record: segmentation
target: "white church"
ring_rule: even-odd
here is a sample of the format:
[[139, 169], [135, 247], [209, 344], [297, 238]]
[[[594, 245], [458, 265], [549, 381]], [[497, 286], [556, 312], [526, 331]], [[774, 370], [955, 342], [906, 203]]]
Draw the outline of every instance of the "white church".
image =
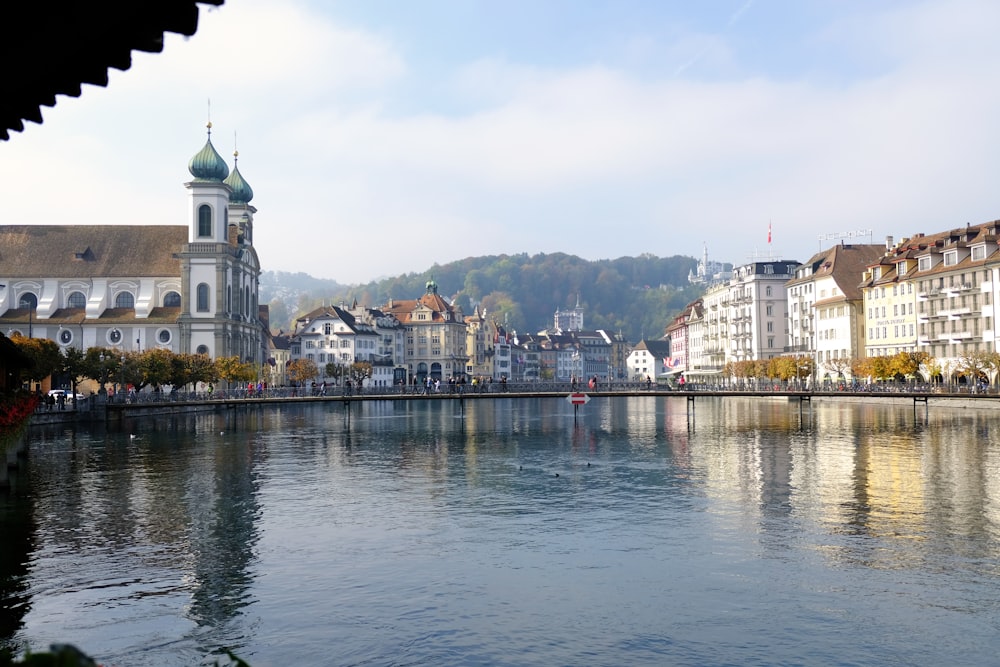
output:
[[106, 347], [126, 352], [163, 348], [178, 353], [205, 354], [212, 358], [232, 356], [260, 365], [267, 357], [266, 305], [262, 314], [258, 301], [259, 258], [253, 244], [254, 208], [250, 203], [254, 193], [239, 171], [235, 152], [232, 172], [211, 143], [211, 122], [205, 146], [191, 158], [188, 168], [193, 179], [186, 183], [188, 216], [187, 225], [0, 225], [0, 332], [53, 340], [62, 348]]

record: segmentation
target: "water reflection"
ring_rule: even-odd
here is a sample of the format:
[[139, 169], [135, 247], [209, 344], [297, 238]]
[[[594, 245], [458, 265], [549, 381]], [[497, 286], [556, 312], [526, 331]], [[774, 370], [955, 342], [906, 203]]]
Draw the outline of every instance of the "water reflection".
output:
[[35, 531], [33, 505], [30, 494], [20, 492], [16, 484], [8, 494], [0, 494], [0, 534], [2, 541], [0, 552], [0, 650], [18, 648], [10, 641], [22, 627], [24, 617], [30, 608], [31, 600], [28, 591], [29, 560], [35, 545]]
[[[3, 636], [7, 641], [54, 637], [102, 647], [104, 662], [125, 664], [194, 664], [223, 645], [254, 657], [253, 664], [329, 662], [328, 646], [337, 644], [346, 663], [460, 664], [462, 655], [492, 656], [491, 664], [685, 664], [761, 662], [837, 662], [843, 636], [856, 637], [854, 662], [876, 662], [887, 629], [910, 627], [931, 608], [948, 608], [983, 621], [970, 634], [982, 641], [1000, 606], [1000, 574], [995, 556], [1000, 544], [1000, 422], [991, 412], [931, 410], [927, 419], [899, 406], [821, 403], [805, 406], [781, 400], [699, 399], [692, 410], [682, 396], [592, 400], [574, 420], [572, 405], [556, 399], [339, 403], [135, 421], [117, 429], [40, 432], [33, 441], [26, 494], [8, 497], [1, 507]], [[967, 629], [960, 619], [931, 615], [941, 627], [923, 631], [922, 658], [943, 650], [935, 641]], [[827, 632], [831, 642], [797, 654], [801, 636], [820, 637]], [[899, 662], [912, 662], [912, 647], [889, 647]], [[761, 653], [739, 654], [759, 641]], [[895, 602], [887, 610], [875, 593]]]

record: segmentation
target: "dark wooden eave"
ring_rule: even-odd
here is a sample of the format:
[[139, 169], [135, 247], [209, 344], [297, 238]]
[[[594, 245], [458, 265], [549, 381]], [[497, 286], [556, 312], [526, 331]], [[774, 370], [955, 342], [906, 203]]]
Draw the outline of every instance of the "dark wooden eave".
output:
[[79, 97], [83, 84], [108, 85], [108, 69], [129, 70], [133, 51], [157, 53], [163, 50], [164, 33], [169, 32], [190, 36], [196, 32], [200, 5], [222, 5], [224, 0], [35, 0], [15, 0], [4, 4], [0, 10], [0, 141], [9, 139], [11, 131], [24, 131], [24, 120], [42, 124], [42, 107], [54, 107], [57, 95]]

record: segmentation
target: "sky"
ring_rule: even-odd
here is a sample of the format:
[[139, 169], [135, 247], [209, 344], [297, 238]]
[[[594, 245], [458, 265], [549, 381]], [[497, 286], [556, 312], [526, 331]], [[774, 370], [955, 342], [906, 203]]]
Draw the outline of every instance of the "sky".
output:
[[202, 7], [197, 33], [189, 38], [167, 33], [162, 54], [135, 53], [129, 71], [111, 70], [108, 87], [85, 86], [80, 98], [64, 97], [0, 147], [0, 220], [4, 224], [187, 224], [187, 161], [204, 146], [209, 117], [215, 149], [230, 163], [237, 148], [241, 173], [254, 190], [256, 248], [264, 270], [293, 271], [352, 285], [480, 255], [564, 252], [592, 260], [642, 255], [702, 257], [738, 264], [765, 257], [802, 261], [839, 242], [877, 242], [1000, 219], [1000, 85], [1000, 50], [994, 46], [1000, 3], [984, 0], [705, 0], [326, 0], [229, 0], [219, 8]]

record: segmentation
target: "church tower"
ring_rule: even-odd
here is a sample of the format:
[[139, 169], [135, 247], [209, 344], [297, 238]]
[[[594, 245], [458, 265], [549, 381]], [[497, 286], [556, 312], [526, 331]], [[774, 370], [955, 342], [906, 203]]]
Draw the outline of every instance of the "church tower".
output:
[[254, 193], [235, 165], [232, 172], [211, 143], [211, 123], [208, 123], [208, 140], [203, 148], [191, 158], [188, 168], [194, 179], [187, 183], [189, 226], [188, 242], [180, 254], [182, 265], [182, 314], [179, 320], [182, 350], [215, 358], [236, 356], [242, 362], [262, 363], [265, 355], [263, 325], [259, 316], [258, 295], [260, 264], [252, 244], [254, 207], [249, 205]]

